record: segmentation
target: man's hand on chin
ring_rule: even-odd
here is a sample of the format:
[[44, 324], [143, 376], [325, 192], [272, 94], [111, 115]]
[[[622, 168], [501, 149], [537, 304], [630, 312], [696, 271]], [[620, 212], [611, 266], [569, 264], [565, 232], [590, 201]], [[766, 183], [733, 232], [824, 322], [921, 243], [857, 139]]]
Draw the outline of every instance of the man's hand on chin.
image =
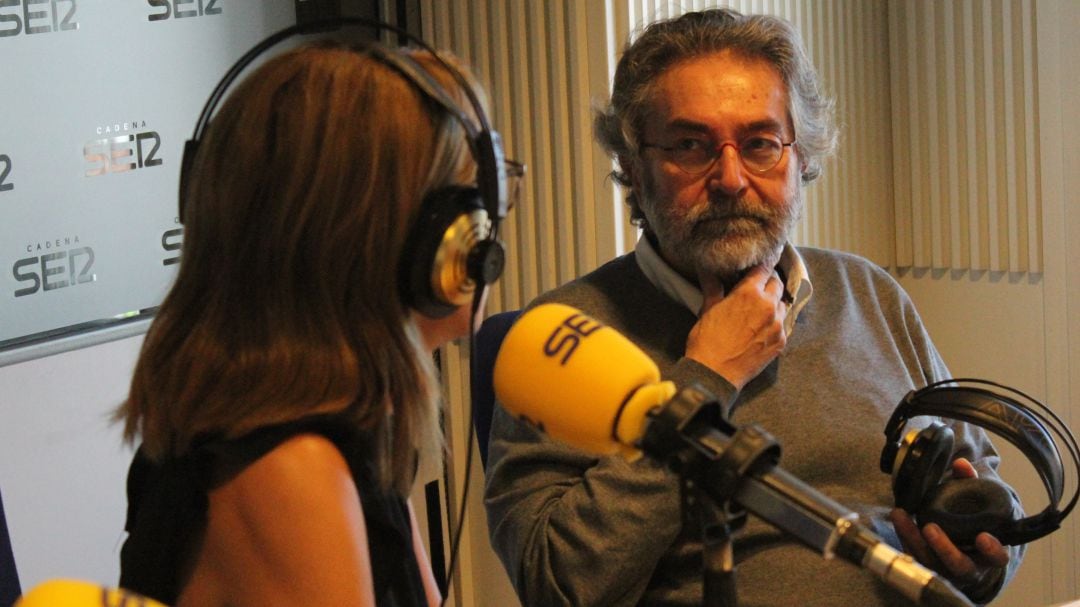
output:
[[689, 334], [686, 347], [686, 356], [708, 366], [739, 389], [759, 374], [786, 347], [786, 336], [783, 325], [788, 307], [784, 300], [785, 287], [772, 267], [755, 266], [727, 293], [717, 277], [701, 274], [698, 278], [704, 298], [698, 321]]

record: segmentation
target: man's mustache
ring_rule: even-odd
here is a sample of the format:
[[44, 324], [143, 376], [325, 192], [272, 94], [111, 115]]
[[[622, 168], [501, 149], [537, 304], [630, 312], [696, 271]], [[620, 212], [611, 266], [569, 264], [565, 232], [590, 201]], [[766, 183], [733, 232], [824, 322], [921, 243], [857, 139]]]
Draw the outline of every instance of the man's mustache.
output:
[[729, 221], [742, 218], [753, 219], [763, 223], [776, 223], [780, 215], [776, 210], [764, 205], [747, 203], [744, 199], [732, 198], [710, 199], [710, 203], [695, 220], [700, 221]]

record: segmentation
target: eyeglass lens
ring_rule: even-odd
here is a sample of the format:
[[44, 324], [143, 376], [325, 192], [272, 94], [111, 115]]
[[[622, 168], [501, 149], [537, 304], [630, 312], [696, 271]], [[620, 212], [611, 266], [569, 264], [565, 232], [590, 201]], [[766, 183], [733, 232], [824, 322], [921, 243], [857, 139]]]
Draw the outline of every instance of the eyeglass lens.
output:
[[[748, 137], [739, 142], [736, 148], [743, 164], [749, 169], [756, 172], [766, 172], [778, 165], [786, 146], [778, 137], [768, 134], [759, 134]], [[670, 147], [657, 146], [669, 152], [671, 160], [685, 172], [693, 174], [701, 173], [709, 169], [722, 153], [727, 144], [717, 146], [707, 141], [683, 140]]]
[[507, 210], [515, 208], [520, 201], [523, 190], [523, 181], [526, 170], [526, 165], [512, 160], [506, 160], [507, 189]]

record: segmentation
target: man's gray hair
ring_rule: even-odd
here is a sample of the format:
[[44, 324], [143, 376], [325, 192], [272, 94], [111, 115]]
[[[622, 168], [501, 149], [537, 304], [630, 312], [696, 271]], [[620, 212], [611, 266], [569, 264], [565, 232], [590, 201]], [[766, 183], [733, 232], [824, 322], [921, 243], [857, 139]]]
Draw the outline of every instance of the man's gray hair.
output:
[[[679, 17], [650, 24], [636, 40], [627, 45], [618, 63], [610, 102], [596, 113], [593, 129], [599, 142], [620, 164], [612, 174], [615, 181], [624, 186], [630, 186], [623, 164], [637, 157], [649, 102], [659, 76], [676, 63], [727, 50], [747, 58], [765, 60], [778, 72], [787, 89], [799, 155], [805, 166], [801, 173], [802, 183], [809, 183], [821, 174], [823, 161], [836, 149], [837, 133], [833, 115], [833, 101], [824, 94], [817, 74], [807, 54], [798, 31], [787, 20], [767, 15], [745, 15], [730, 9], [715, 9], [688, 13]], [[643, 219], [635, 192], [630, 192], [626, 200], [631, 207], [631, 219]]]

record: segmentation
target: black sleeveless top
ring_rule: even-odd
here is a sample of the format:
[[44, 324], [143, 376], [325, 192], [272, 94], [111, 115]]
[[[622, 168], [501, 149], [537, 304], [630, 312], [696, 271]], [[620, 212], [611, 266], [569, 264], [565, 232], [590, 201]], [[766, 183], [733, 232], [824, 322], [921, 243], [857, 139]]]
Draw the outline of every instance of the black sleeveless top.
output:
[[121, 586], [170, 605], [175, 604], [183, 584], [183, 568], [191, 563], [197, 549], [196, 541], [205, 527], [208, 502], [207, 492], [222, 484], [290, 437], [304, 433], [319, 434], [332, 441], [346, 460], [360, 496], [366, 524], [376, 604], [383, 607], [406, 607], [426, 605], [420, 572], [412, 544], [412, 530], [405, 500], [396, 494], [382, 491], [377, 483], [370, 450], [371, 443], [363, 433], [337, 417], [319, 416], [280, 425], [265, 427], [233, 440], [202, 440], [183, 457], [159, 463], [151, 461], [140, 449], [134, 457], [127, 480], [128, 510], [125, 528], [129, 534], [121, 550]]

